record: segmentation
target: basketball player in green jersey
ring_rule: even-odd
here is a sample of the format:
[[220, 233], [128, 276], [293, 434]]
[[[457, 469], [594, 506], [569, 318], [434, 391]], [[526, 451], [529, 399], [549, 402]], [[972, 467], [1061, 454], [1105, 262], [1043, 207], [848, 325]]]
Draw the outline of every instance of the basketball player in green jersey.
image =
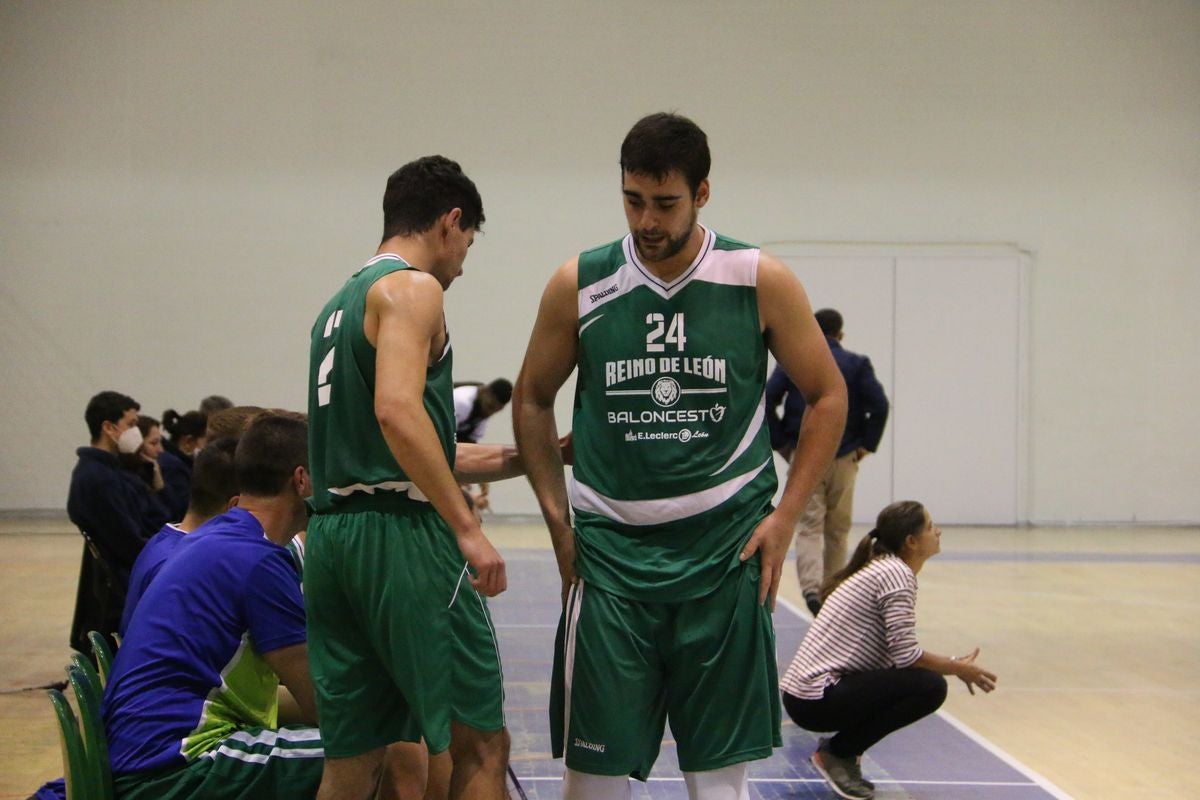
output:
[[506, 589], [505, 565], [464, 500], [458, 483], [497, 480], [523, 473], [513, 447], [455, 444], [450, 344], [443, 313], [443, 294], [457, 276], [484, 216], [479, 192], [457, 163], [435, 155], [409, 163], [390, 176], [384, 198], [384, 236], [376, 254], [327, 303], [312, 328], [309, 395], [310, 460], [314, 489], [306, 546], [305, 585], [311, 663], [326, 757], [319, 799], [373, 797], [386, 745], [424, 740], [431, 755], [450, 750], [453, 764], [448, 787], [430, 786], [432, 796], [504, 798], [509, 740], [502, 713], [502, 678], [493, 628], [485, 599]]
[[[683, 116], [656, 113], [636, 123], [621, 146], [622, 188], [630, 234], [565, 262], [552, 277], [543, 296], [513, 400], [517, 441], [553, 541], [565, 592], [552, 682], [551, 725], [555, 755], [566, 755], [566, 800], [615, 800], [630, 796], [628, 776], [647, 779], [669, 718], [690, 797], [704, 800], [747, 798], [747, 762], [767, 757], [779, 742], [780, 713], [771, 612], [794, 525], [837, 446], [846, 414], [846, 390], [800, 284], [784, 264], [754, 247], [719, 235], [698, 224], [698, 212], [709, 199], [709, 153], [705, 132]], [[762, 403], [769, 350], [804, 393], [809, 405], [780, 505], [771, 507], [777, 485]], [[553, 401], [576, 367], [573, 481], [568, 493], [557, 443]]]

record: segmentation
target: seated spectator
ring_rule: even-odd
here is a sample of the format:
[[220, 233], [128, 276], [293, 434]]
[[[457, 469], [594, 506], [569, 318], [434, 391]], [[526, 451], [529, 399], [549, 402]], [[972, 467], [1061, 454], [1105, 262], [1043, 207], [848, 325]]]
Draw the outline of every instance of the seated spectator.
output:
[[168, 523], [148, 541], [135, 562], [130, 576], [123, 614], [118, 630], [121, 637], [125, 637], [133, 613], [146, 589], [185, 535], [194, 531], [210, 519], [228, 511], [237, 494], [234, 467], [234, 457], [237, 441], [228, 437], [210, 442], [197, 454], [192, 475], [191, 500], [186, 513], [180, 523]]
[[123, 467], [139, 476], [159, 498], [167, 509], [171, 521], [181, 520], [186, 512], [190, 487], [188, 483], [188, 470], [164, 449], [160, 423], [155, 418], [140, 414], [137, 424], [144, 441], [135, 454], [120, 454], [119, 458]]
[[203, 414], [191, 410], [182, 416], [169, 408], [163, 415], [162, 427], [169, 437], [163, 440], [163, 451], [158, 457], [167, 493], [171, 499], [172, 521], [179, 521], [186, 511], [189, 500], [193, 462], [196, 451], [204, 445], [207, 421]]
[[189, 411], [182, 415], [171, 408], [163, 412], [162, 426], [168, 437], [164, 442], [164, 449], [184, 461], [190, 469], [195, 450], [204, 446], [207, 417], [199, 411]]
[[71, 647], [82, 652], [91, 652], [86, 636], [90, 629], [108, 634], [116, 630], [122, 611], [130, 571], [145, 542], [169, 520], [169, 513], [161, 501], [139, 477], [121, 468], [118, 458], [120, 453], [135, 454], [142, 445], [142, 435], [137, 425], [139, 405], [135, 400], [119, 392], [105, 391], [90, 398], [85, 415], [91, 439], [90, 446], [77, 449], [78, 461], [72, 473], [67, 506], [68, 516], [86, 538], [70, 638]]
[[958, 657], [940, 656], [920, 648], [915, 635], [916, 577], [926, 560], [940, 551], [940, 532], [921, 503], [906, 501], [891, 504], [878, 514], [876, 527], [860, 542], [847, 566], [832, 576], [824, 587], [824, 603], [781, 682], [784, 708], [797, 725], [811, 731], [838, 732], [830, 738], [822, 738], [811, 762], [841, 798], [868, 800], [874, 796], [874, 785], [863, 778], [859, 759], [866, 750], [889, 734], [939, 709], [948, 691], [944, 675], [955, 675], [973, 692], [976, 685], [986, 693], [995, 688], [996, 676], [974, 662], [980, 650]]
[[306, 722], [316, 724], [316, 712], [308, 666], [303, 601], [297, 575], [284, 545], [307, 523], [304, 499], [313, 490], [307, 468], [307, 425], [295, 419], [267, 414], [255, 420], [238, 443], [234, 458], [240, 504], [183, 538], [148, 588], [129, 622], [128, 634], [117, 654], [104, 698], [103, 713], [116, 792], [120, 798], [315, 798], [323, 768], [323, 749], [316, 727], [277, 727], [279, 682], [288, 688]]
[[216, 394], [205, 397], [201, 402], [199, 408], [199, 412], [207, 417], [211, 417], [214, 413], [234, 407], [234, 404], [226, 397]]

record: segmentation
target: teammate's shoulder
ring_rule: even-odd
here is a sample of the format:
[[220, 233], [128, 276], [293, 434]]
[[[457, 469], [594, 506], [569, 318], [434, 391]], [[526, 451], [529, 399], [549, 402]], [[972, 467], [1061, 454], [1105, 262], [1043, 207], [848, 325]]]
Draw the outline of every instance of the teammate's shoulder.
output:
[[583, 251], [578, 255], [581, 261], [586, 260], [590, 261], [595, 259], [602, 258], [624, 257], [624, 246], [625, 236]]

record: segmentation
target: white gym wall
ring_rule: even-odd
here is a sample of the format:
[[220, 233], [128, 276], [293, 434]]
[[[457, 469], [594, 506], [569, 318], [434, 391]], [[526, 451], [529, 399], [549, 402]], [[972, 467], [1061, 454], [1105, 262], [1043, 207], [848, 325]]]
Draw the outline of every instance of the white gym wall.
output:
[[[46, 2], [0, 2], [0, 368], [0, 509], [62, 509], [75, 449], [87, 440], [82, 411], [91, 393], [110, 387], [133, 395], [151, 415], [192, 408], [209, 392], [260, 405], [304, 408], [308, 327], [323, 301], [379, 242], [381, 193], [387, 173], [413, 157], [439, 151], [460, 160], [483, 194], [488, 221], [446, 303], [459, 378], [515, 376], [545, 278], [568, 255], [623, 233], [617, 165], [619, 140], [638, 116], [663, 109], [685, 112], [707, 130], [714, 153], [713, 198], [701, 218], [719, 231], [755, 242], [1008, 244], [1030, 254], [1024, 515], [1034, 522], [1200, 522], [1200, 314], [1200, 6], [1191, 0], [1020, 2], [526, 2]], [[517, 482], [494, 489], [499, 512], [533, 512], [529, 489]], [[512, 437], [506, 418], [488, 432], [495, 442]], [[560, 402], [560, 426], [568, 427], [569, 392]]]

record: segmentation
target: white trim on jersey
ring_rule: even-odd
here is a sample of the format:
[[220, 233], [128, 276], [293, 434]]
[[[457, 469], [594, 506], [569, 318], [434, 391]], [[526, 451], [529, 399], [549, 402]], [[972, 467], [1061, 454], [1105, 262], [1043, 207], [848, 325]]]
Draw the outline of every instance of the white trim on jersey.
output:
[[[639, 287], [645, 287], [667, 300], [693, 280], [731, 286], [756, 286], [760, 250], [755, 248], [715, 251], [716, 234], [705, 228], [705, 239], [695, 261], [678, 277], [669, 283], [663, 282], [638, 260], [632, 234], [627, 234], [621, 245], [627, 261], [612, 274], [577, 291], [577, 311], [580, 319], [606, 303], [619, 298]], [[595, 320], [590, 320], [580, 328], [579, 334]]]
[[765, 468], [774, 463], [769, 459], [753, 469], [710, 488], [689, 494], [659, 499], [639, 500], [620, 500], [607, 497], [573, 478], [570, 487], [571, 506], [577, 511], [595, 513], [626, 525], [647, 525], [669, 523], [711, 510], [731, 498], [752, 481]]
[[410, 481], [386, 481], [376, 484], [370, 485], [359, 483], [343, 487], [331, 487], [327, 490], [333, 494], [341, 496], [348, 496], [356, 492], [362, 492], [373, 495], [376, 490], [384, 490], [402, 492], [406, 492], [410, 499], [421, 502], [429, 502], [428, 498]]
[[404, 259], [396, 254], [384, 253], [375, 256], [368, 260], [362, 267], [365, 268], [373, 265], [382, 260], [390, 259], [399, 261], [409, 267], [413, 267]]
[[589, 327], [593, 324], [598, 321], [605, 315], [599, 314], [580, 326], [578, 333], [578, 336], [582, 336], [583, 332]]
[[758, 405], [760, 413], [754, 415], [741, 440], [727, 461], [717, 470], [711, 473], [709, 477], [716, 476], [726, 469], [749, 448], [765, 423], [765, 413], [762, 413], [765, 408], [765, 388]]

